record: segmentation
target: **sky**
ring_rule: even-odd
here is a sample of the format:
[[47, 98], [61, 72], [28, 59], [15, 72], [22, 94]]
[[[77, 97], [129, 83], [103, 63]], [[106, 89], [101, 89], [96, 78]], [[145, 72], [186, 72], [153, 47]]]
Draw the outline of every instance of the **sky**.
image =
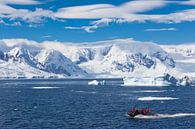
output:
[[174, 44], [195, 43], [195, 0], [0, 0], [0, 39], [15, 39], [19, 38], [32, 40], [40, 42], [48, 40], [50, 41], [71, 42], [77, 43], [82, 42], [102, 41], [103, 40], [119, 39], [132, 38], [139, 41], [149, 41], [161, 44]]

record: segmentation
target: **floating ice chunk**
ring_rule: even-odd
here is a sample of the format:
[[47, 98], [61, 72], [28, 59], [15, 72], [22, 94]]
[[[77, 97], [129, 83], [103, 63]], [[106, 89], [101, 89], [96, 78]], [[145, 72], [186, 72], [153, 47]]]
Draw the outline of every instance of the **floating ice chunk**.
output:
[[93, 80], [94, 81], [90, 81], [89, 80], [88, 85], [105, 85], [105, 80], [101, 81]]
[[93, 80], [93, 81], [88, 82], [88, 85], [99, 85], [99, 82], [97, 80]]
[[124, 85], [127, 86], [168, 86], [171, 84], [165, 80], [162, 79], [164, 78], [158, 77], [155, 78], [151, 77], [127, 77], [123, 79], [124, 81]]

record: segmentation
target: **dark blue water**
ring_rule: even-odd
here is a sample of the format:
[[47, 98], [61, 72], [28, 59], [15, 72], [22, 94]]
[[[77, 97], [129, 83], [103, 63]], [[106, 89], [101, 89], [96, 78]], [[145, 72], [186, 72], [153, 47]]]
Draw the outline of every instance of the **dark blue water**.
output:
[[[79, 85], [79, 81], [76, 81], [77, 85], [60, 83], [54, 82], [55, 83], [39, 82], [37, 83], [32, 81], [27, 84], [24, 82], [1, 83], [0, 88], [0, 129], [132, 129], [185, 129], [195, 129], [195, 87], [123, 87], [118, 85], [97, 86]], [[126, 114], [130, 108], [134, 106], [143, 107], [149, 105], [156, 113], [160, 114], [160, 117], [152, 118], [143, 118], [129, 119]], [[150, 96], [155, 97], [162, 97], [161, 100], [165, 97], [178, 98], [174, 100], [165, 100], [141, 101], [137, 99]], [[46, 87], [46, 89], [41, 88], [37, 90], [37, 87]]]

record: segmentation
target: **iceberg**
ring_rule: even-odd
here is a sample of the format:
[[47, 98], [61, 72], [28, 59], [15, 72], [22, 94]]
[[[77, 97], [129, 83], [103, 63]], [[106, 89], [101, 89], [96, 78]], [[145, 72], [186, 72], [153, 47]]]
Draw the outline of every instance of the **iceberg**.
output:
[[106, 84], [105, 80], [101, 81], [93, 80], [94, 81], [90, 81], [89, 80], [88, 85], [105, 85]]
[[90, 81], [89, 80], [88, 85], [99, 85], [99, 82], [96, 80], [92, 80], [94, 81]]
[[124, 86], [169, 86], [171, 83], [165, 80], [163, 79], [165, 78], [158, 77], [160, 78], [156, 77], [158, 78], [146, 77], [142, 77], [138, 78], [137, 76], [137, 78], [133, 77], [127, 77], [123, 79], [124, 81]]

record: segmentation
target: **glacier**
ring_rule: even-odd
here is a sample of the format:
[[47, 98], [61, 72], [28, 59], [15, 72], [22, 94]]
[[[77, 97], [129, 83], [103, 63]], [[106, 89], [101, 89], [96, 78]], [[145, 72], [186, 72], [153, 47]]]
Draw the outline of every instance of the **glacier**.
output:
[[195, 68], [194, 70], [195, 62], [194, 58], [195, 56], [195, 44], [179, 45], [159, 45], [152, 42], [146, 42], [136, 41], [133, 39], [129, 38], [127, 39], [119, 39], [103, 41], [94, 42], [78, 43], [50, 41], [45, 41], [40, 43], [26, 39], [4, 39], [0, 40], [0, 78], [72, 78], [83, 78], [87, 77], [92, 78], [110, 78], [119, 77], [124, 78], [125, 85], [138, 85], [157, 86], [172, 85], [170, 84], [179, 85], [187, 85], [193, 83], [195, 75]]

